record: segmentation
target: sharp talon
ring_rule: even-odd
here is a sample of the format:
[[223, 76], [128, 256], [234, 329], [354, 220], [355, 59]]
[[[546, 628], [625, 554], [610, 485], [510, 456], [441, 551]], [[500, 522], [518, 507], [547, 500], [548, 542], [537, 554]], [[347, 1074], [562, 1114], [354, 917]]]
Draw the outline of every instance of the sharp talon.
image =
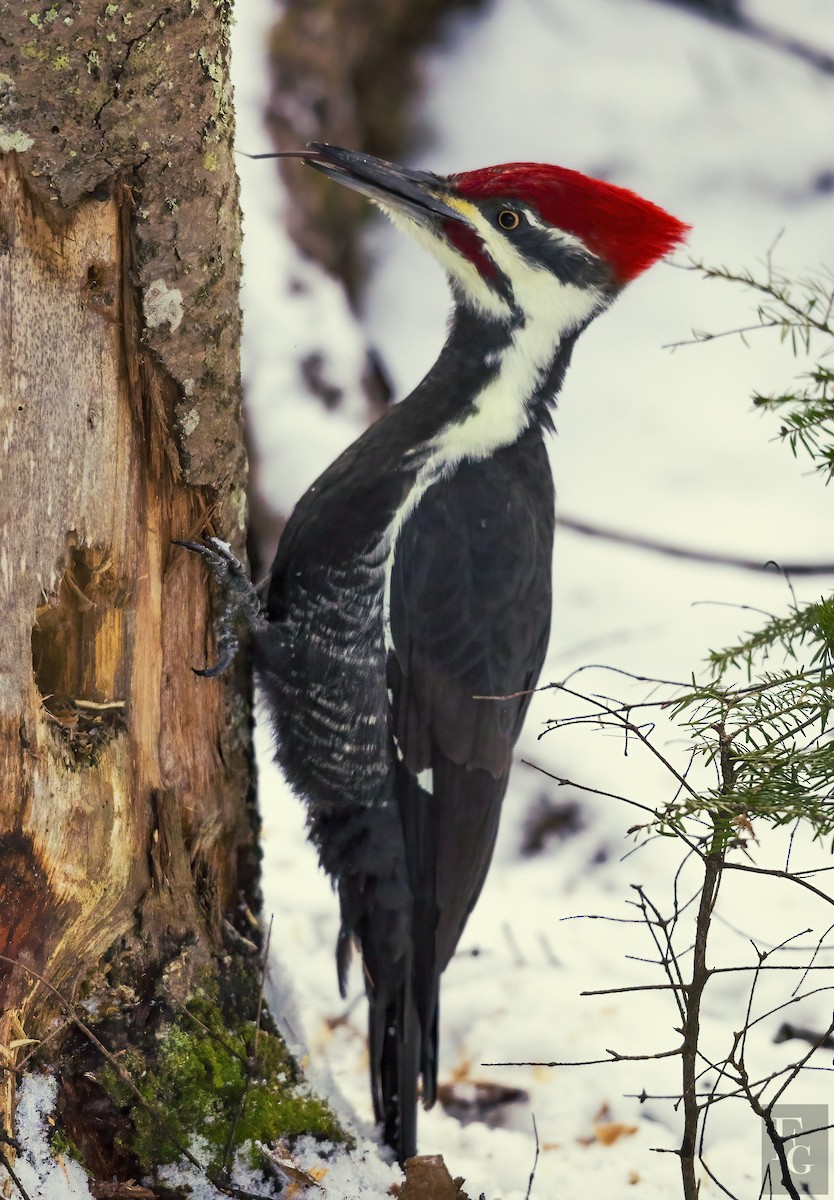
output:
[[238, 637], [234, 627], [239, 618], [243, 617], [250, 632], [260, 632], [266, 625], [259, 596], [243, 565], [234, 555], [228, 543], [216, 537], [208, 537], [201, 543], [183, 539], [172, 539], [173, 544], [181, 546], [201, 556], [215, 584], [219, 586], [224, 606], [215, 620], [214, 628], [220, 657], [215, 665], [205, 668], [191, 668], [199, 677], [214, 678], [226, 671], [233, 661], [239, 647]]
[[214, 666], [202, 669], [192, 668], [193, 673], [198, 676], [206, 678], [212, 678], [217, 677], [226, 671], [234, 659], [237, 647], [232, 651], [223, 655]]

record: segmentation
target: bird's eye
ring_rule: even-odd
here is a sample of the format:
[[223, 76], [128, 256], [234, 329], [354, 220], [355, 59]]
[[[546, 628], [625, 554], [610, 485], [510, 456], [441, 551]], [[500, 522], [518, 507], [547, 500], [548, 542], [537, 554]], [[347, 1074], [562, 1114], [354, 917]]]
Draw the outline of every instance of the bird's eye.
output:
[[499, 212], [497, 220], [500, 227], [505, 230], [512, 230], [517, 228], [520, 223], [520, 218], [518, 213], [513, 210], [506, 209]]

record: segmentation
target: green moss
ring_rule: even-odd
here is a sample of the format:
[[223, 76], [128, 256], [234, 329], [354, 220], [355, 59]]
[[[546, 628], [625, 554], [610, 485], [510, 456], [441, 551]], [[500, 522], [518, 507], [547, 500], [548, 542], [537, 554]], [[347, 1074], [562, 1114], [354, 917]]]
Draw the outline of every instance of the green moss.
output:
[[79, 1147], [68, 1136], [62, 1128], [56, 1128], [52, 1133], [49, 1139], [49, 1143], [53, 1156], [57, 1159], [61, 1157], [69, 1157], [83, 1164], [83, 1156]]
[[159, 1041], [155, 1062], [150, 1064], [134, 1051], [120, 1060], [144, 1099], [165, 1117], [165, 1125], [143, 1105], [109, 1065], [103, 1073], [102, 1083], [121, 1107], [128, 1109], [136, 1131], [132, 1148], [146, 1169], [180, 1158], [179, 1146], [188, 1146], [198, 1134], [211, 1151], [211, 1169], [221, 1169], [231, 1130], [237, 1118], [232, 1151], [249, 1143], [255, 1160], [258, 1156], [254, 1144], [307, 1133], [332, 1141], [346, 1140], [326, 1102], [310, 1096], [299, 1082], [296, 1065], [278, 1036], [261, 1029], [255, 1059], [255, 1028], [253, 1022], [237, 1021], [230, 1029], [214, 1001], [201, 996], [191, 1000], [187, 1012], [178, 1016]]

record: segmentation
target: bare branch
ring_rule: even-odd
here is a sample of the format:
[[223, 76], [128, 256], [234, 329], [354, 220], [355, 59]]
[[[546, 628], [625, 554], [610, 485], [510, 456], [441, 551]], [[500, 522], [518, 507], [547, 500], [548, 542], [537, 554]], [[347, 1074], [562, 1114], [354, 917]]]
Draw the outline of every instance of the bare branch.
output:
[[[756, 572], [764, 577], [768, 567], [778, 565], [772, 560], [766, 561], [715, 552], [693, 549], [636, 534], [629, 534], [561, 515], [556, 521], [557, 526], [578, 534], [632, 547], [669, 557]], [[834, 574], [834, 562], [810, 563], [788, 561], [779, 563], [780, 570], [788, 575], [797, 576], [828, 575]], [[684, 341], [672, 345], [690, 344]], [[705, 337], [696, 340], [709, 340]], [[726, 335], [709, 335], [715, 337]]]

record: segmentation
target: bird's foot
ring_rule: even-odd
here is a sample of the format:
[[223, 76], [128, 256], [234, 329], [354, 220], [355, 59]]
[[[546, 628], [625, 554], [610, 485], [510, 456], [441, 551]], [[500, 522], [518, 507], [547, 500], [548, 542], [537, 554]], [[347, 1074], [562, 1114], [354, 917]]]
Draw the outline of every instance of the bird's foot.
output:
[[195, 674], [206, 677], [217, 677], [230, 666], [239, 648], [239, 637], [237, 632], [238, 618], [243, 617], [251, 633], [257, 633], [264, 629], [267, 623], [260, 597], [244, 566], [232, 553], [229, 544], [216, 537], [208, 537], [204, 543], [174, 539], [174, 543], [200, 555], [223, 594], [224, 605], [215, 622], [215, 633], [218, 650], [218, 660], [213, 667], [202, 669], [192, 668]]

